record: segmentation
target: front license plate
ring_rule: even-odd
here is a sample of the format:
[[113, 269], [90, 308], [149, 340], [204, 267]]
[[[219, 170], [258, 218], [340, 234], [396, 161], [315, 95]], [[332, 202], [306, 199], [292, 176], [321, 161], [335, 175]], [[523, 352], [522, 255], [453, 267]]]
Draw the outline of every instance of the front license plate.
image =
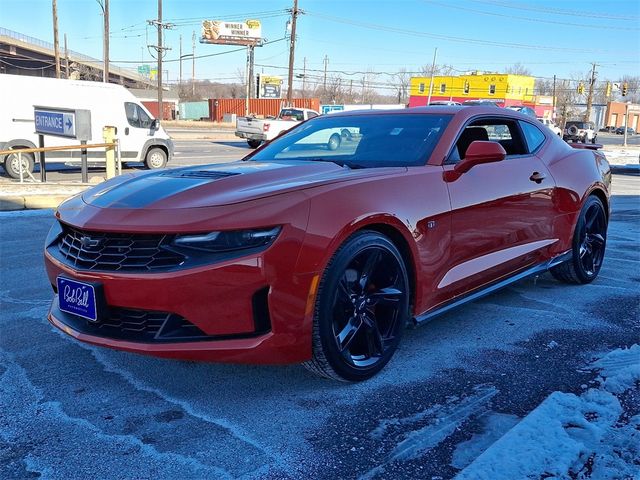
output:
[[58, 276], [57, 280], [59, 307], [61, 311], [80, 316], [93, 322], [97, 321], [96, 295], [95, 286], [90, 284]]

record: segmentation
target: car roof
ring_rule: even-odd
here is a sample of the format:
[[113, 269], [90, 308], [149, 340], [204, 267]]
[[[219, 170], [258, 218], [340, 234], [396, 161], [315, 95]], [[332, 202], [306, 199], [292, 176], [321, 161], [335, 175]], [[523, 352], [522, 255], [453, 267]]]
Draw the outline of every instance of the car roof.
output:
[[412, 107], [401, 109], [372, 109], [332, 112], [330, 117], [345, 116], [360, 116], [394, 114], [401, 115], [417, 114], [438, 115], [454, 115], [464, 120], [465, 119], [480, 115], [495, 116], [501, 116], [531, 120], [533, 117], [526, 115], [515, 110], [502, 108], [489, 105], [475, 105], [471, 106], [457, 105], [432, 105], [421, 107]]

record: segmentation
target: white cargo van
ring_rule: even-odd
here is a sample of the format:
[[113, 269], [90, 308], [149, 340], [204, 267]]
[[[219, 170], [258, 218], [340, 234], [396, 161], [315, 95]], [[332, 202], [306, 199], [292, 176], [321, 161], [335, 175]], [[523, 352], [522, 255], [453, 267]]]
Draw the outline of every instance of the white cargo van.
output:
[[[166, 132], [143, 105], [124, 86], [97, 82], [45, 78], [0, 74], [0, 89], [3, 99], [0, 105], [0, 150], [37, 147], [38, 141], [34, 124], [34, 106], [91, 110], [92, 139], [89, 143], [103, 143], [102, 130], [104, 126], [115, 126], [120, 144], [122, 162], [144, 162], [147, 167], [152, 169], [164, 167], [173, 154], [173, 143]], [[80, 162], [80, 150], [49, 152], [45, 155], [47, 162]], [[0, 159], [7, 174], [15, 178], [19, 178], [20, 170], [17, 154], [9, 154]], [[71, 139], [45, 136], [45, 146], [76, 145], [79, 141]], [[104, 161], [104, 149], [88, 149], [89, 162]], [[30, 153], [23, 156], [23, 168], [33, 171], [35, 156]]]

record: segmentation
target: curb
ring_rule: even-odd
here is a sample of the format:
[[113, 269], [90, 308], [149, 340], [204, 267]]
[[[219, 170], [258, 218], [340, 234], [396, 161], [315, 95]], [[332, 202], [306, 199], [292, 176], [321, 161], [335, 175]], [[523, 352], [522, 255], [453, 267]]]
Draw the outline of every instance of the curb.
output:
[[0, 196], [0, 211], [14, 211], [36, 209], [56, 209], [61, 203], [75, 194], [69, 194], [65, 195], [53, 194], [41, 195], [15, 196]]

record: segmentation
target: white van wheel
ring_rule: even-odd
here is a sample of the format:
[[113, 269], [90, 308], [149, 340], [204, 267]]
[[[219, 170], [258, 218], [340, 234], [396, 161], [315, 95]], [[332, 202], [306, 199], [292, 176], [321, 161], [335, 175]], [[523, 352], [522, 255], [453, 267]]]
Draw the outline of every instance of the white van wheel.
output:
[[167, 155], [163, 149], [159, 148], [153, 148], [148, 151], [146, 156], [145, 163], [148, 169], [157, 169], [165, 167], [167, 160]]
[[23, 177], [28, 177], [30, 173], [32, 173], [34, 169], [34, 156], [30, 153], [20, 154], [21, 159], [20, 161], [19, 155], [17, 153], [6, 155], [5, 157], [3, 165], [6, 172], [9, 176], [16, 179], [20, 179], [20, 171], [22, 170]]

